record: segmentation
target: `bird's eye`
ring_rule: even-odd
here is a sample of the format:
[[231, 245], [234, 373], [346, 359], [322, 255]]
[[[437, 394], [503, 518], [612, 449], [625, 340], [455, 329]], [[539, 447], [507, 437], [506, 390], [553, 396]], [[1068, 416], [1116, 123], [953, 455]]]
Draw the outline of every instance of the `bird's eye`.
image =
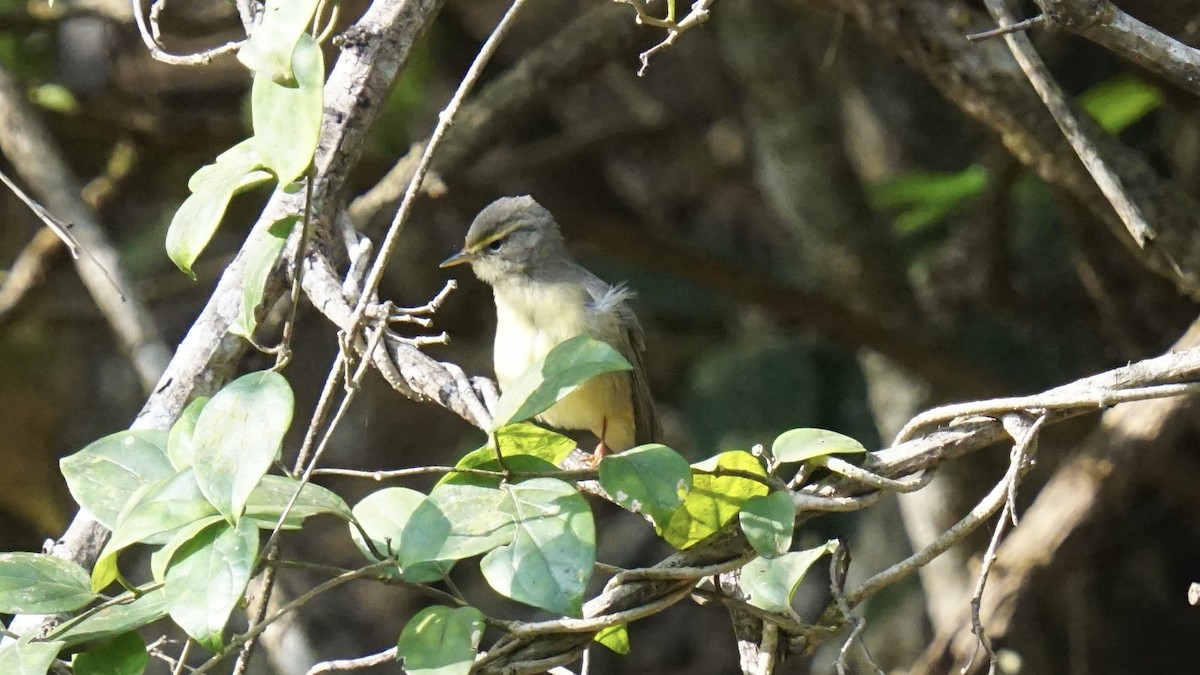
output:
[[499, 252], [503, 246], [503, 240], [497, 240], [492, 242], [487, 246], [488, 250], [492, 252]]

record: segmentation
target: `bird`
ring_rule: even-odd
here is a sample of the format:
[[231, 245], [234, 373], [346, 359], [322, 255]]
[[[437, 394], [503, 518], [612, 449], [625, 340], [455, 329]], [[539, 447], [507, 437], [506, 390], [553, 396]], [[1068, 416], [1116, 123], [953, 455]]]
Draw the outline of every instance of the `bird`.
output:
[[503, 393], [519, 376], [561, 342], [583, 334], [610, 345], [630, 363], [633, 370], [603, 373], [589, 380], [535, 418], [552, 427], [567, 430], [588, 430], [600, 440], [592, 460], [657, 440], [662, 433], [645, 372], [643, 331], [629, 303], [632, 293], [624, 284], [611, 285], [575, 262], [570, 255], [560, 229], [552, 214], [528, 195], [499, 198], [481, 210], [468, 229], [462, 249], [439, 264], [444, 268], [468, 263], [477, 278], [492, 287], [497, 319], [493, 357], [496, 380]]

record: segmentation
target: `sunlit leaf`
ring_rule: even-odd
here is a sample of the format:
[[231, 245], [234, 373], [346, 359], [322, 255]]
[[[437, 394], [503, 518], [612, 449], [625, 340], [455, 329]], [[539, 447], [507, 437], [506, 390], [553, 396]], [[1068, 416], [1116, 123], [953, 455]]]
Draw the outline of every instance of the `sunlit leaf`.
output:
[[633, 512], [646, 515], [659, 531], [682, 504], [692, 485], [691, 468], [686, 459], [670, 448], [659, 444], [649, 444], [606, 457], [601, 461], [599, 473], [600, 483], [619, 505]]
[[538, 415], [574, 391], [583, 383], [594, 376], [609, 372], [631, 370], [632, 366], [616, 349], [604, 342], [580, 335], [563, 342], [553, 348], [540, 360], [524, 372], [502, 395], [494, 418], [494, 428], [498, 429], [509, 424], [526, 420]]
[[304, 173], [311, 164], [320, 133], [323, 111], [324, 66], [321, 48], [310, 35], [302, 34], [292, 57], [295, 84], [279, 84], [267, 73], [256, 73], [251, 91], [251, 108], [255, 140], [263, 165], [274, 173], [281, 186], [287, 186]]
[[595, 565], [595, 532], [592, 514], [586, 501], [571, 484], [553, 478], [538, 478], [514, 485], [505, 485], [500, 489], [508, 494], [510, 501], [507, 507], [513, 515], [515, 531], [512, 542], [494, 549], [481, 558], [480, 569], [491, 587], [508, 598], [553, 612], [573, 616], [580, 616], [583, 595]]
[[157, 582], [163, 581], [170, 564], [178, 550], [190, 542], [202, 532], [219, 523], [226, 521], [219, 515], [212, 515], [190, 523], [177, 530], [169, 541], [151, 555], [151, 570], [153, 579]]
[[292, 69], [293, 53], [301, 36], [310, 25], [319, 0], [268, 0], [263, 11], [262, 19], [245, 45], [239, 50], [238, 59], [253, 72], [265, 74], [276, 82], [285, 84], [294, 80]]
[[482, 613], [473, 607], [450, 608], [443, 606], [433, 606], [422, 610], [405, 625], [398, 640], [398, 658], [403, 661], [404, 671], [410, 675], [467, 675], [471, 670], [478, 645], [483, 636], [484, 626]]
[[[661, 533], [665, 540], [678, 549], [685, 549], [712, 535], [737, 516], [742, 504], [751, 497], [766, 494], [769, 488], [761, 482], [740, 476], [716, 476], [697, 472], [693, 477], [692, 487], [685, 498], [683, 506], [675, 511]], [[729, 451], [693, 466], [698, 469], [711, 471], [733, 470], [766, 477], [762, 466], [754, 456], [744, 451]]]
[[167, 456], [167, 433], [160, 430], [129, 430], [115, 433], [97, 440], [76, 453], [61, 459], [60, 466], [72, 497], [99, 522], [109, 529], [114, 528], [118, 517], [132, 495], [143, 486], [173, 475], [175, 470]]
[[92, 589], [99, 591], [112, 581], [111, 573], [115, 571], [113, 557], [126, 547], [136, 543], [167, 543], [178, 529], [186, 526], [193, 522], [217, 514], [216, 509], [205, 499], [198, 486], [192, 469], [188, 469], [169, 478], [147, 485], [134, 495], [120, 517], [110, 539], [100, 554], [99, 561], [92, 571]]
[[401, 568], [407, 568], [415, 563], [456, 560], [484, 553], [511, 541], [515, 531], [507, 493], [498, 489], [465, 484], [444, 484], [434, 488], [428, 497], [414, 509], [397, 543]]
[[[354, 507], [352, 514], [370, 538], [374, 551], [399, 558], [405, 529], [413, 513], [426, 499], [425, 494], [406, 488], [397, 487], [379, 490], [367, 496]], [[454, 564], [448, 561], [410, 563], [400, 570], [402, 578], [415, 583], [425, 583], [442, 578]], [[361, 552], [369, 561], [380, 561], [365, 541], [359, 528], [351, 524], [350, 529], [352, 539]]]
[[248, 499], [278, 456], [284, 436], [291, 422], [294, 401], [291, 389], [282, 375], [271, 371], [262, 371], [244, 375], [226, 386], [211, 399], [199, 416], [193, 436], [196, 478], [202, 492], [226, 519], [235, 522], [241, 517]]
[[626, 624], [620, 624], [608, 627], [601, 630], [594, 636], [594, 641], [606, 647], [612, 651], [619, 654], [626, 655], [631, 652], [628, 630]]
[[1142, 80], [1128, 76], [1118, 76], [1092, 87], [1081, 94], [1078, 100], [1085, 111], [1109, 133], [1119, 133], [1161, 106], [1164, 97], [1160, 89]]
[[177, 561], [166, 572], [164, 586], [168, 599], [168, 610], [171, 617], [185, 632], [210, 651], [220, 652], [224, 627], [243, 594], [250, 578], [259, 544], [258, 531], [251, 522], [241, 523], [235, 527], [223, 522], [212, 526], [180, 548], [176, 555]]
[[[298, 480], [284, 476], [266, 475], [259, 484], [251, 493], [247, 501], [244, 516], [268, 523], [268, 527], [273, 528], [301, 484]], [[353, 517], [350, 508], [340, 496], [324, 487], [311, 483], [306, 483], [292, 506], [284, 523], [285, 527], [299, 527], [303, 520], [309, 517], [325, 514], [336, 516], [348, 521]]]
[[[506, 426], [496, 431], [494, 437], [505, 459], [505, 466], [514, 473], [538, 473], [558, 470], [559, 466], [576, 446], [575, 440], [525, 422]], [[500, 471], [505, 467], [500, 466], [495, 448], [487, 445], [469, 453], [456, 463], [455, 468]], [[502, 480], [498, 477], [483, 476], [452, 472], [444, 476], [437, 484], [469, 484], [497, 488]]]
[[0, 553], [0, 613], [13, 614], [21, 613], [46, 614], [72, 611], [86, 606], [97, 597], [90, 589], [88, 573], [76, 563], [49, 555], [24, 552]]
[[801, 462], [824, 456], [838, 454], [862, 454], [867, 452], [866, 448], [858, 441], [845, 435], [823, 429], [809, 428], [797, 428], [785, 432], [776, 438], [772, 445], [771, 452], [778, 462]]
[[7, 675], [45, 675], [60, 651], [65, 646], [60, 642], [51, 642], [29, 641], [24, 639], [9, 642], [0, 648], [0, 673]]
[[200, 396], [187, 405], [176, 422], [172, 425], [167, 446], [167, 454], [173, 467], [177, 470], [182, 470], [192, 465], [194, 452], [193, 437], [196, 421], [204, 407], [210, 399], [206, 396]]

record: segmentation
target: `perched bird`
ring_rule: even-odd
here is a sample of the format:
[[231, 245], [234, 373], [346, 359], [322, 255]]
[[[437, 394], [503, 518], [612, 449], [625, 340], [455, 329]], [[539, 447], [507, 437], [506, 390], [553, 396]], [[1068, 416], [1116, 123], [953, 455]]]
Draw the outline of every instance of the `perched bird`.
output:
[[600, 441], [596, 454], [597, 458], [657, 439], [661, 431], [647, 382], [643, 359], [643, 332], [627, 301], [631, 294], [623, 285], [610, 285], [576, 263], [568, 253], [560, 230], [552, 215], [529, 196], [500, 198], [483, 209], [472, 222], [461, 250], [440, 264], [442, 268], [469, 262], [476, 277], [492, 287], [498, 315], [494, 347], [494, 369], [501, 392], [511, 385], [523, 372], [559, 343], [582, 334], [610, 344], [631, 363], [633, 370], [600, 375], [588, 381], [536, 418], [554, 428], [590, 430]]

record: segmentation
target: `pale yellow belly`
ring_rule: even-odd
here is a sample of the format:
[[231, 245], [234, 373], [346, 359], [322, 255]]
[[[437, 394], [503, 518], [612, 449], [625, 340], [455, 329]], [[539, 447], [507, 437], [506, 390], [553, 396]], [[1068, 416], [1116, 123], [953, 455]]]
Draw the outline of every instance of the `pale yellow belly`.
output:
[[[503, 393], [525, 370], [544, 357], [556, 344], [586, 332], [583, 302], [572, 297], [541, 298], [532, 303], [525, 302], [532, 299], [498, 292], [496, 296], [498, 321], [494, 349], [494, 366], [498, 384]], [[581, 429], [590, 431], [614, 451], [626, 450], [634, 445], [635, 431], [629, 376], [625, 373], [610, 373], [593, 378], [536, 418], [551, 426], [570, 430]], [[538, 309], [530, 309], [533, 303]]]

